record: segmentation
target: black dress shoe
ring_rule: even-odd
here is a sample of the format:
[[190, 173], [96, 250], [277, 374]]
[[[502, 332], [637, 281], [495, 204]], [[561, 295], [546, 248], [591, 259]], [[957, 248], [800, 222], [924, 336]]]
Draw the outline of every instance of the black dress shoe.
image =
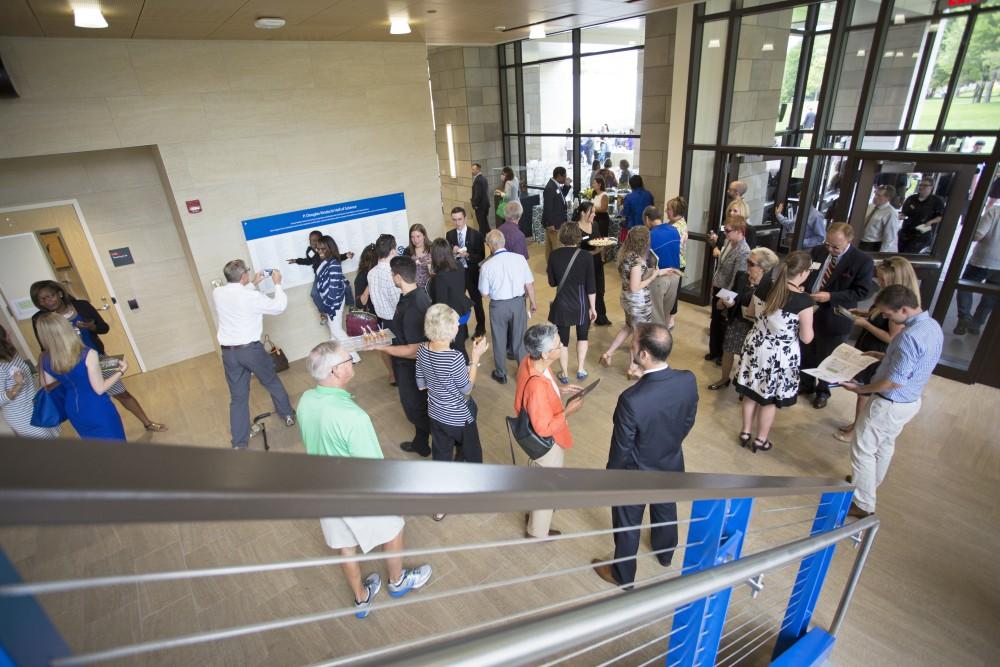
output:
[[604, 318], [606, 319], [601, 320], [599, 319], [595, 321], [595, 325], [604, 327], [613, 325], [612, 324], [612, 322], [608, 319]]
[[812, 404], [815, 409], [822, 409], [826, 407], [828, 402], [828, 396], [824, 395], [817, 394], [813, 399]]
[[507, 352], [506, 355], [507, 360], [514, 361], [518, 360], [517, 359], [516, 355], [515, 355], [511, 352]]
[[507, 377], [495, 370], [491, 374], [491, 378], [498, 383], [502, 385], [507, 383]]
[[706, 361], [713, 361], [717, 359], [720, 359], [720, 357], [717, 357], [710, 353], [707, 354], [703, 356]]
[[400, 449], [407, 453], [414, 453], [419, 455], [425, 458], [430, 456], [431, 451], [428, 447], [426, 450], [421, 450], [416, 447], [413, 442], [405, 442], [400, 444]]

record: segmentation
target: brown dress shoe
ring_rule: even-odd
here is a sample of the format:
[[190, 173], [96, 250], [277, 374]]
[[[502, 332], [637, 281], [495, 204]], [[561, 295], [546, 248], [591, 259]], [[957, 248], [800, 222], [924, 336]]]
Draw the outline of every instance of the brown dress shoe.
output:
[[847, 516], [861, 519], [870, 516], [872, 513], [864, 510], [858, 506], [852, 501]]
[[612, 567], [606, 564], [600, 565], [597, 564], [604, 562], [600, 559], [592, 559], [593, 569], [598, 576], [606, 582], [616, 586], [620, 585], [613, 575]]

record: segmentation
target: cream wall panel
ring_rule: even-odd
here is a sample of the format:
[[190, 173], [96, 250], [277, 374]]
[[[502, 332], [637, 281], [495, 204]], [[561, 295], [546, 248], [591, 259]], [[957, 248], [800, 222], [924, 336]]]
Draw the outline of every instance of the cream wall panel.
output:
[[[145, 318], [150, 299], [173, 315], [204, 312], [201, 301], [226, 261], [248, 255], [240, 224], [246, 218], [400, 191], [405, 193], [410, 221], [425, 224], [433, 236], [443, 233], [440, 182], [431, 121], [426, 48], [423, 44], [192, 41], [116, 40], [71, 40], [49, 40], [0, 37], [0, 55], [19, 66], [18, 88], [56, 94], [50, 71], [59, 67], [58, 77], [74, 84], [57, 97], [0, 101], [0, 157], [77, 152], [131, 145], [156, 146], [172, 201], [162, 215], [153, 213], [160, 173], [125, 150], [111, 161], [98, 152], [84, 157], [90, 167], [68, 166], [64, 156], [42, 158], [45, 168], [22, 165], [22, 170], [0, 181], [0, 193], [22, 193], [37, 201], [54, 191], [77, 191], [100, 228], [101, 242], [128, 245], [144, 256], [143, 266], [156, 265], [156, 279], [147, 285], [130, 271], [115, 271], [127, 285], [115, 288], [142, 294], [142, 309], [128, 317]], [[303, 356], [324, 335], [320, 326], [300, 333], [296, 328], [317, 318], [305, 288], [294, 290], [287, 313], [266, 324], [293, 359]], [[157, 362], [191, 357], [198, 344], [171, 345], [171, 337], [137, 323], [146, 340], [165, 347]], [[196, 274], [186, 307], [160, 288], [173, 270]], [[177, 229], [174, 219], [180, 222], [184, 242], [168, 243], [155, 234], [134, 238], [149, 227]], [[103, 63], [117, 73], [109, 83], [93, 65]], [[184, 201], [200, 199], [203, 213], [188, 214]], [[205, 317], [189, 329], [205, 332]], [[51, 188], [37, 184], [38, 179], [64, 185]], [[85, 91], [100, 91], [103, 97], [85, 98]], [[186, 263], [184, 244], [191, 249]]]
[[229, 90], [229, 82], [225, 69], [222, 46], [212, 42], [184, 41], [144, 41], [127, 44], [128, 53], [141, 92], [146, 95], [175, 94], [193, 95], [199, 93], [208, 93]]
[[113, 97], [106, 99], [119, 137], [123, 146], [137, 146], [153, 144], [165, 144], [199, 140], [206, 135], [208, 126], [201, 99], [197, 96], [181, 95], [158, 95], [154, 96]]
[[13, 202], [17, 204], [59, 200], [65, 192], [82, 193], [91, 191], [91, 181], [85, 164], [78, 160], [68, 160], [62, 154], [52, 156], [43, 156], [30, 160], [19, 161], [17, 168], [7, 161], [0, 161], [0, 201]]

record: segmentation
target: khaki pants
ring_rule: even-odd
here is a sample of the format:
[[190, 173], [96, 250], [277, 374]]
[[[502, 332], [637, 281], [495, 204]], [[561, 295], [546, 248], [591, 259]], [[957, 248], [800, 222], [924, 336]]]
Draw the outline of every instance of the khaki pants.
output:
[[558, 240], [559, 231], [558, 229], [547, 227], [545, 230], [545, 251], [546, 263], [552, 251], [560, 247], [559, 238]]
[[895, 403], [874, 394], [870, 399], [860, 417], [854, 433], [851, 454], [852, 476], [856, 489], [853, 499], [855, 504], [864, 511], [874, 512], [876, 503], [876, 490], [885, 477], [894, 452], [895, 441], [905, 425], [918, 413], [921, 404], [920, 400], [909, 403]]
[[[549, 532], [554, 511], [550, 510], [535, 510], [530, 513], [526, 531], [531, 537], [546, 537]], [[529, 463], [529, 466], [537, 466], [549, 468], [561, 468], [564, 464], [564, 449], [556, 443], [547, 454]]]
[[673, 275], [659, 276], [649, 286], [652, 303], [652, 323], [668, 326], [672, 311], [677, 298], [681, 277]]

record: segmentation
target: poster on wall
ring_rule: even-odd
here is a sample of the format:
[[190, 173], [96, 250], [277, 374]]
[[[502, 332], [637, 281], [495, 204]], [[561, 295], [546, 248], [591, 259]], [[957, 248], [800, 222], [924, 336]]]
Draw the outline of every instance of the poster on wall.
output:
[[[342, 254], [351, 251], [355, 257], [343, 262], [344, 274], [356, 271], [362, 250], [382, 233], [394, 234], [398, 245], [406, 245], [408, 232], [404, 196], [402, 192], [381, 196], [251, 219], [242, 221], [243, 232], [246, 239], [253, 271], [277, 268], [282, 272], [284, 288], [311, 284], [315, 276], [309, 265], [288, 264], [287, 259], [305, 257], [310, 231], [317, 230], [334, 238]], [[266, 279], [260, 288], [270, 292], [271, 281]]]

